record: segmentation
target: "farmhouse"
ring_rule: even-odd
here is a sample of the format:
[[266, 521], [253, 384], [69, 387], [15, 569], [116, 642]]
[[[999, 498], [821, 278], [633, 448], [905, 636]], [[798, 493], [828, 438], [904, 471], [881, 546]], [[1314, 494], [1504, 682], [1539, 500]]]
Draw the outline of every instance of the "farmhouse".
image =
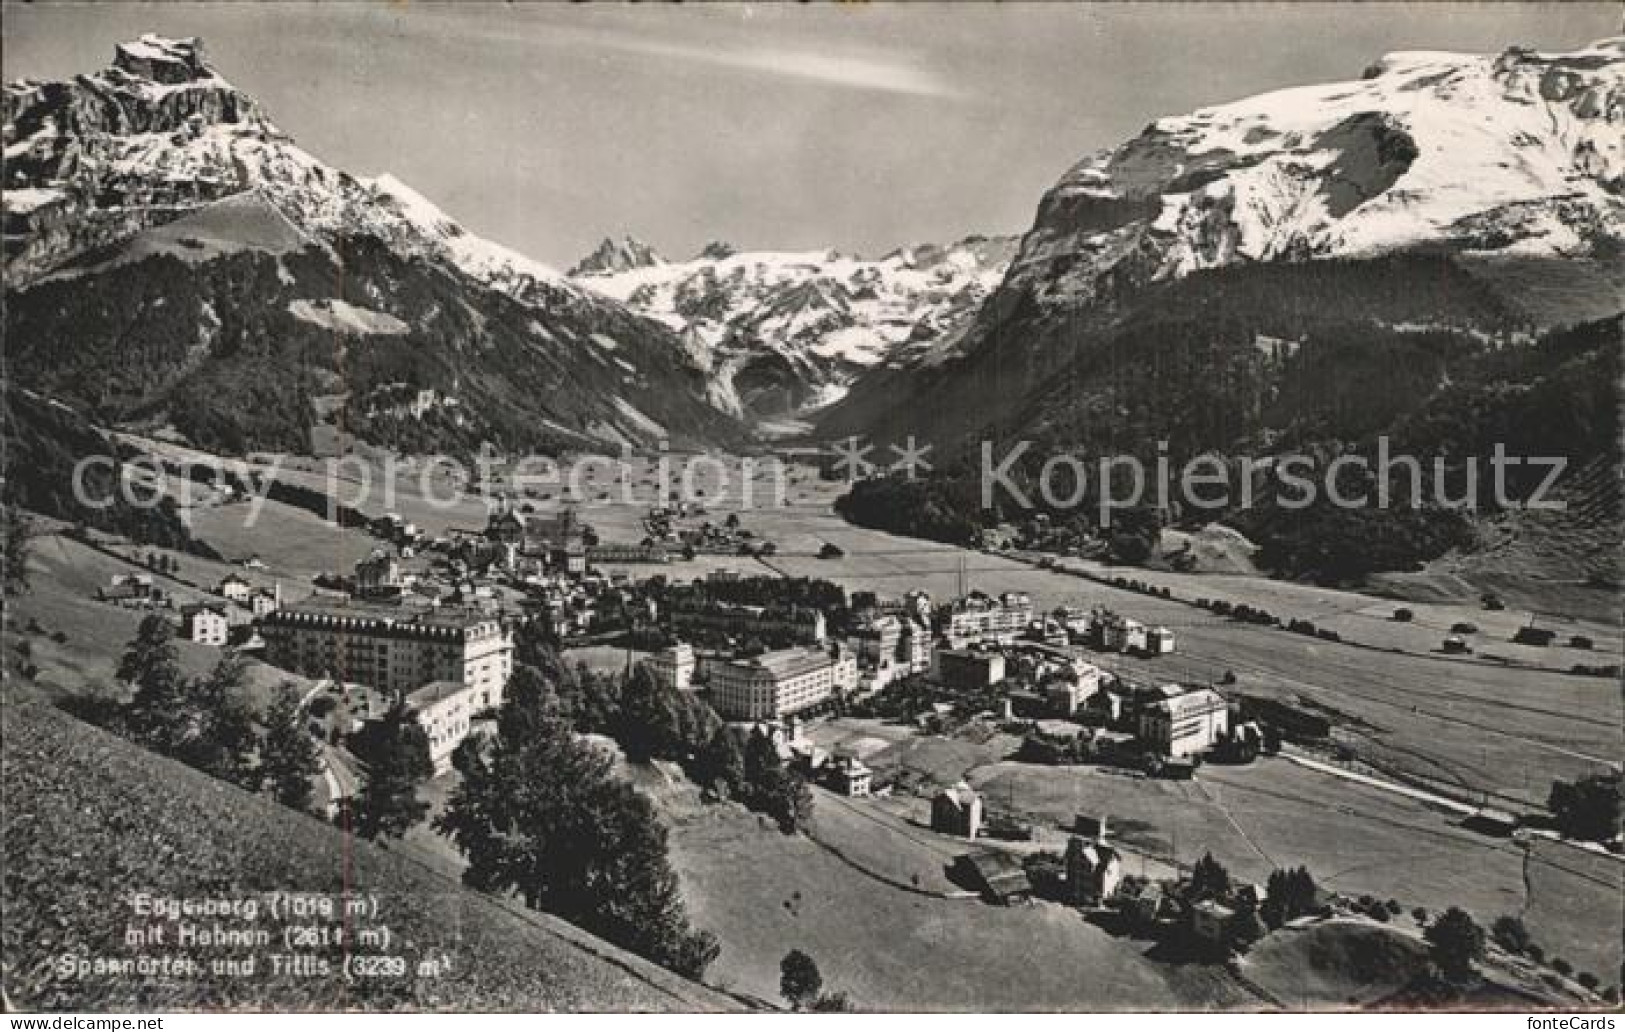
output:
[[1096, 640], [1100, 648], [1106, 651], [1129, 653], [1147, 651], [1147, 632], [1145, 626], [1136, 620], [1111, 613], [1103, 613], [1096, 625]]
[[831, 788], [849, 797], [866, 797], [871, 794], [873, 771], [854, 756], [840, 756], [829, 764], [827, 776]]
[[1102, 823], [1100, 836], [1092, 841], [1075, 835], [1069, 839], [1065, 856], [1067, 896], [1074, 906], [1100, 906], [1114, 894], [1122, 877], [1122, 862], [1117, 852], [1106, 843], [1104, 823]]
[[1170, 654], [1175, 651], [1175, 635], [1169, 628], [1161, 626], [1155, 626], [1147, 629], [1145, 651], [1151, 655], [1161, 655]]
[[254, 589], [248, 580], [234, 573], [230, 573], [219, 582], [216, 590], [219, 595], [232, 602], [246, 602]]
[[165, 593], [153, 585], [145, 575], [127, 575], [114, 578], [110, 586], [98, 588], [97, 600], [114, 604], [122, 608], [143, 608], [168, 605]]
[[1141, 929], [1148, 929], [1157, 921], [1162, 908], [1164, 899], [1161, 887], [1154, 881], [1141, 881], [1120, 886], [1114, 899], [1119, 910], [1132, 925]]
[[953, 872], [957, 881], [980, 892], [987, 902], [999, 905], [1007, 905], [1030, 898], [1033, 889], [1020, 859], [998, 850], [979, 850], [972, 853], [962, 855], [954, 861]]
[[1217, 944], [1225, 941], [1227, 928], [1236, 911], [1213, 900], [1200, 900], [1190, 908], [1190, 923], [1191, 931], [1197, 939], [1209, 944]]

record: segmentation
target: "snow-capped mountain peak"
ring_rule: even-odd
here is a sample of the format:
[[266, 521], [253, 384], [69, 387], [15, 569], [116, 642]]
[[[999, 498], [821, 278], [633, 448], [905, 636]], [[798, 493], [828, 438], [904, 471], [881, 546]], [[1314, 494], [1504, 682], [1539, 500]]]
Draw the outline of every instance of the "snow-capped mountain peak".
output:
[[180, 39], [163, 37], [149, 32], [135, 41], [115, 45], [114, 65], [128, 74], [154, 82], [175, 85], [219, 77], [205, 60], [202, 42], [196, 37]]
[[1102, 259], [1130, 258], [1160, 279], [1238, 262], [1324, 257], [1366, 257], [1424, 244], [1533, 256], [1582, 256], [1625, 232], [1625, 39], [1611, 39], [1568, 54], [1544, 54], [1516, 47], [1494, 56], [1418, 51], [1390, 54], [1370, 66], [1362, 79], [1289, 88], [1154, 121], [1142, 134], [1118, 147], [1089, 156], [1068, 172], [1046, 198], [1015, 270], [1047, 268], [1065, 254], [1087, 253], [1076, 287], [1087, 290]]
[[740, 251], [719, 241], [707, 245], [694, 259], [683, 262], [613, 260], [626, 251], [608, 240], [572, 273], [580, 284], [620, 300], [681, 332], [689, 349], [725, 383], [720, 393], [734, 404], [763, 416], [793, 413], [834, 401], [859, 372], [926, 346], [961, 325], [999, 283], [1016, 244], [1012, 237], [971, 237], [948, 246], [920, 245], [870, 260], [834, 251]]

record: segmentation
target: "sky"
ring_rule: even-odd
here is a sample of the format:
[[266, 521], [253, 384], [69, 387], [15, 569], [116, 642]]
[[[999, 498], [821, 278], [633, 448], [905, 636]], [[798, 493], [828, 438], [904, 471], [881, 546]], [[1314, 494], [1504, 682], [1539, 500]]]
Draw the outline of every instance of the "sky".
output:
[[3, 78], [61, 78], [106, 66], [115, 43], [147, 31], [202, 37], [217, 71], [259, 100], [279, 126], [320, 159], [361, 176], [392, 172], [478, 233], [565, 269], [606, 236], [631, 234], [678, 260], [719, 238], [748, 249], [837, 249], [876, 256], [900, 245], [1027, 230], [1042, 193], [1079, 159], [1134, 135], [1153, 119], [1281, 87], [1354, 77], [1383, 53], [1411, 48], [1496, 52], [1514, 43], [1549, 49], [1579, 46], [1622, 30], [1619, 4], [1019, 4], [645, 5], [439, 4], [394, 1], [342, 3], [4, 3]]

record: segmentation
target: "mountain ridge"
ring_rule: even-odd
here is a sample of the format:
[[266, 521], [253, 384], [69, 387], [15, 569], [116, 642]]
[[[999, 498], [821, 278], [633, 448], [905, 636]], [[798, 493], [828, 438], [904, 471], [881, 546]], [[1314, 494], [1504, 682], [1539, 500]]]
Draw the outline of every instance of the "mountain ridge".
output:
[[[818, 430], [826, 438], [860, 434], [896, 440], [913, 431], [948, 445], [985, 433], [1019, 436], [1036, 426], [1110, 422], [1117, 407], [1111, 383], [1152, 360], [1111, 343], [1169, 315], [1145, 302], [1157, 290], [1192, 327], [1212, 318], [1185, 304], [1223, 307], [1256, 335], [1301, 339], [1312, 327], [1370, 322], [1380, 327], [1428, 321], [1427, 304], [1451, 313], [1449, 327], [1473, 334], [1508, 334], [1614, 314], [1625, 271], [1625, 39], [1609, 39], [1564, 55], [1514, 48], [1493, 56], [1403, 52], [1374, 63], [1363, 79], [1289, 88], [1152, 121], [1140, 135], [1077, 161], [1044, 196], [1007, 275], [961, 334], [899, 369], [878, 368], [854, 382], [850, 395], [819, 415]], [[1393, 278], [1401, 269], [1429, 276], [1420, 309]], [[1236, 283], [1253, 307], [1245, 311], [1196, 280]], [[1361, 313], [1336, 304], [1335, 278], [1371, 305]], [[1229, 448], [1246, 442], [1214, 435], [1201, 446]], [[1297, 304], [1299, 297], [1333, 298], [1318, 309]], [[1300, 295], [1317, 276], [1328, 282]]]
[[[79, 404], [101, 421], [137, 420], [150, 429], [171, 425], [204, 447], [313, 449], [310, 431], [325, 425], [386, 445], [434, 450], [472, 447], [487, 439], [503, 447], [549, 449], [652, 444], [659, 437], [708, 446], [742, 441], [746, 428], [708, 403], [706, 378], [673, 332], [507, 247], [479, 238], [393, 175], [360, 180], [309, 155], [209, 64], [201, 40], [149, 36], [116, 47], [112, 66], [65, 82], [18, 81], [5, 89], [7, 333], [19, 382]], [[173, 297], [152, 294], [163, 283]]]

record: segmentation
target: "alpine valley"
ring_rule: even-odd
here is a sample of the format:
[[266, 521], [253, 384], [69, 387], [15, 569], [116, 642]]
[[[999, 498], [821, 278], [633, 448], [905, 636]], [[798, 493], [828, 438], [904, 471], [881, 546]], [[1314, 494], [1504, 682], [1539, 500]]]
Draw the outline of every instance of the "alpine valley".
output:
[[[10, 382], [92, 421], [223, 453], [323, 450], [353, 439], [406, 453], [495, 447], [555, 452], [655, 445], [741, 448], [772, 441], [929, 440], [944, 467], [985, 439], [1142, 454], [1162, 440], [1174, 455], [1271, 456], [1292, 447], [1324, 454], [1368, 447], [1379, 434], [1428, 453], [1475, 456], [1491, 444], [1573, 460], [1589, 529], [1617, 520], [1619, 320], [1625, 277], [1625, 40], [1605, 40], [1571, 53], [1390, 53], [1350, 81], [1288, 89], [1154, 121], [1136, 138], [1077, 162], [1043, 198], [1025, 237], [977, 236], [862, 258], [832, 250], [747, 252], [714, 242], [688, 260], [670, 260], [636, 239], [607, 240], [565, 275], [472, 234], [396, 178], [360, 179], [315, 159], [209, 64], [199, 40], [146, 37], [117, 47], [111, 67], [64, 82], [15, 81], [5, 88], [5, 324]], [[883, 496], [848, 510], [885, 509], [888, 529], [961, 539], [981, 517], [960, 511], [941, 528], [913, 526], [920, 500]], [[1595, 578], [1609, 550], [1607, 534], [1565, 550], [1564, 576]], [[1473, 542], [1452, 530], [1377, 566], [1391, 568]], [[1277, 556], [1283, 572], [1314, 573], [1315, 560]], [[1267, 511], [1251, 514], [1248, 532], [1272, 538]], [[1560, 532], [1519, 525], [1502, 538]]]

